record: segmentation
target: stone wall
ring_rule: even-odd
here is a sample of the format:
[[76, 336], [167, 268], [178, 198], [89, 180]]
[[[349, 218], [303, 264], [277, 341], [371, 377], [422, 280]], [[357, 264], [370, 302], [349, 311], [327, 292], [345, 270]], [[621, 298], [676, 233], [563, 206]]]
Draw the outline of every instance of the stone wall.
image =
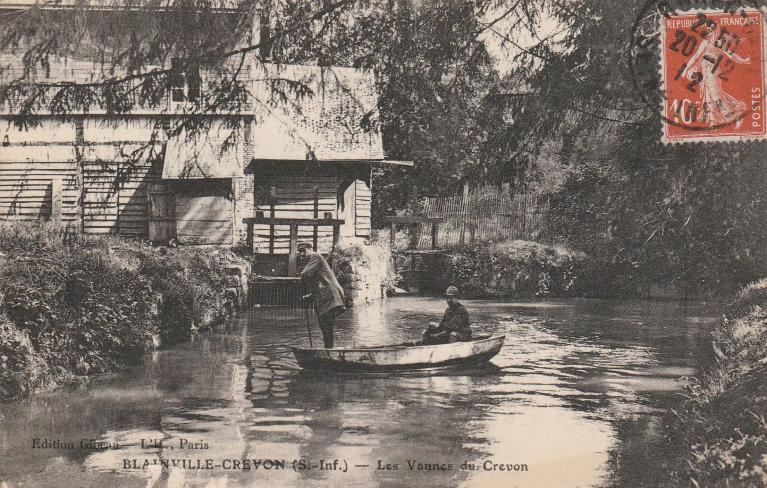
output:
[[332, 252], [332, 265], [346, 296], [347, 308], [383, 299], [389, 289], [393, 288], [397, 276], [392, 263], [392, 255], [387, 246], [379, 244], [354, 244], [340, 247]]

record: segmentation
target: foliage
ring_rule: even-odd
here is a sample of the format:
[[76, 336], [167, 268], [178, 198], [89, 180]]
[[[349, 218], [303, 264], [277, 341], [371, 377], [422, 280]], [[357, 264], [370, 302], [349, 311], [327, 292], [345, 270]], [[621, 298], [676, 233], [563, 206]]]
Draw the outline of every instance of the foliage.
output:
[[[316, 60], [322, 65], [347, 65], [373, 71], [378, 82], [380, 123], [387, 158], [415, 161], [414, 168], [383, 167], [375, 183], [373, 218], [377, 224], [383, 224], [383, 217], [407, 207], [409, 191], [402, 191], [403, 179], [418, 186], [420, 195], [437, 195], [458, 188], [463, 181], [521, 181], [528, 161], [514, 158], [519, 144], [504, 121], [508, 99], [493, 61], [480, 37], [486, 27], [483, 21], [494, 2], [475, 0], [414, 2], [374, 0], [344, 7], [326, 29], [328, 18], [306, 26], [278, 44], [273, 51], [274, 59], [285, 62], [311, 63]], [[307, 7], [303, 2], [288, 2], [276, 21], [295, 18]]]
[[470, 297], [525, 297], [570, 296], [578, 291], [578, 277], [585, 263], [584, 256], [559, 246], [548, 246], [526, 241], [513, 240], [497, 242], [484, 242], [471, 245], [459, 246], [449, 250], [446, 258], [428, 261], [425, 267], [429, 272], [428, 278], [419, 285], [432, 293], [441, 293], [450, 284], [458, 286], [463, 296]]
[[686, 392], [687, 399], [669, 423], [671, 445], [668, 450], [679, 454], [670, 463], [668, 486], [692, 485], [703, 487], [762, 486], [767, 481], [767, 392], [764, 379], [767, 374], [767, 310], [765, 300], [767, 292], [767, 280], [762, 280], [745, 287], [735, 300], [735, 306], [714, 331], [712, 345], [717, 361], [709, 371], [692, 380]]
[[0, 400], [16, 397], [22, 395], [43, 384], [45, 369], [41, 359], [36, 355], [28, 335], [14, 326], [5, 315], [0, 315]]
[[[574, 155], [578, 162], [559, 191], [551, 199], [547, 237], [588, 252], [608, 269], [619, 268], [620, 287], [652, 284], [677, 285], [685, 288], [692, 294], [713, 291], [721, 294], [733, 292], [739, 285], [755, 279], [767, 271], [767, 255], [762, 244], [767, 237], [767, 224], [762, 217], [767, 211], [763, 180], [751, 175], [760, 174], [761, 159], [759, 149], [748, 146], [732, 150], [712, 147], [703, 154], [689, 147], [667, 147], [659, 150], [654, 144], [651, 136], [630, 130], [632, 138], [595, 156], [593, 152]], [[655, 154], [648, 154], [647, 148], [652, 148]]]
[[[538, 11], [550, 16], [559, 31], [521, 50], [509, 79], [523, 80], [530, 89], [515, 116], [519, 127], [534, 127], [518, 135], [529, 141], [531, 154], [551, 158], [550, 148], [555, 148], [567, 177], [558, 189], [554, 187], [547, 238], [589, 253], [604, 267], [604, 278], [617, 279], [616, 288], [626, 290], [650, 284], [673, 285], [685, 288], [690, 294], [714, 292], [726, 295], [767, 272], [767, 260], [762, 243], [767, 239], [767, 224], [762, 217], [767, 211], [761, 165], [763, 147], [757, 144], [732, 146], [722, 144], [692, 145], [664, 145], [659, 142], [660, 124], [656, 92], [646, 104], [629, 68], [630, 39], [626, 29], [638, 22], [638, 34], [654, 42], [660, 13], [652, 8], [640, 19], [643, 4], [627, 1], [581, 0], [570, 5], [557, 2]], [[657, 57], [643, 62], [657, 80]], [[726, 2], [706, 2], [705, 8], [733, 8]], [[699, 2], [667, 2], [681, 10]], [[527, 24], [532, 33], [540, 30], [535, 21]]]
[[[164, 343], [175, 343], [193, 336], [201, 329], [210, 325], [217, 314], [221, 314], [223, 305], [226, 300], [225, 296], [226, 276], [224, 272], [224, 260], [223, 256], [190, 249], [176, 249], [161, 253], [148, 253], [142, 256], [139, 273], [149, 279], [153, 290], [161, 292], [159, 299], [159, 330]], [[179, 328], [179, 324], [186, 325]]]
[[14, 397], [67, 376], [108, 372], [138, 359], [152, 342], [152, 336], [159, 332], [167, 344], [187, 339], [225, 313], [225, 276], [222, 255], [192, 250], [162, 250], [137, 242], [122, 241], [115, 237], [64, 236], [53, 226], [41, 223], [21, 224], [12, 223], [0, 227], [0, 250], [4, 255], [0, 265], [0, 287], [3, 291], [0, 303], [0, 359], [4, 358], [0, 377], [3, 397]]
[[737, 293], [735, 298], [729, 307], [729, 316], [734, 317], [743, 316], [749, 313], [757, 306], [763, 310], [767, 310], [767, 277], [763, 279], [753, 282], [745, 286]]
[[[85, 2], [70, 9], [32, 9], [0, 18], [5, 35], [0, 37], [0, 51], [15, 53], [24, 62], [21, 74], [0, 88], [0, 103], [9, 103], [16, 125], [35, 124], [35, 114], [51, 112], [65, 118], [76, 112], [99, 109], [117, 118], [140, 106], [162, 106], [170, 80], [178, 74], [171, 67], [171, 58], [216, 74], [218, 82], [205, 84], [200, 103], [188, 107], [182, 116], [157, 125], [152, 143], [130, 156], [135, 160], [156, 157], [153, 142], [184, 133], [188, 135], [203, 129], [207, 118], [198, 115], [223, 112], [236, 113], [244, 107], [248, 65], [267, 61], [356, 67], [376, 73], [380, 103], [378, 111], [353, 122], [369, 130], [382, 130], [387, 157], [416, 161], [415, 169], [407, 170], [386, 167], [376, 184], [374, 219], [404, 208], [407, 198], [398, 185], [405, 176], [418, 185], [423, 194], [434, 195], [455, 187], [463, 181], [505, 180], [521, 184], [530, 158], [518, 158], [522, 145], [505, 121], [510, 99], [481, 37], [488, 28], [487, 16], [508, 16], [503, 0], [473, 0], [412, 2], [408, 0], [342, 0], [331, 2], [237, 0], [226, 3], [231, 14], [221, 14], [219, 1], [195, 0], [158, 5], [151, 2], [143, 9], [125, 9], [125, 0], [100, 0], [99, 4], [108, 8], [90, 9]], [[96, 62], [99, 67], [92, 81], [48, 82], [35, 74], [50, 69], [57, 56], [69, 56]], [[281, 103], [290, 104], [311, 94], [306, 85], [275, 79], [271, 91]], [[251, 41], [253, 26], [259, 26], [261, 9], [265, 10], [270, 30], [262, 29], [260, 41]], [[533, 13], [526, 0], [519, 6], [524, 15]]]

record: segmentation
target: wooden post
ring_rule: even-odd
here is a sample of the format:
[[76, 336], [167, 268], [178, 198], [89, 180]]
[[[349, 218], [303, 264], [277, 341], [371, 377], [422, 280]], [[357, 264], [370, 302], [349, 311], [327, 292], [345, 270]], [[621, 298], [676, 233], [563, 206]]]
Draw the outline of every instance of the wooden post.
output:
[[469, 191], [469, 184], [468, 182], [464, 182], [463, 187], [463, 199], [464, 201], [468, 199]]
[[[275, 227], [273, 223], [270, 223], [269, 228], [269, 254], [274, 254]], [[275, 206], [272, 200], [270, 204], [270, 218], [275, 218]]]
[[[313, 195], [314, 199], [313, 218], [318, 220], [319, 216], [319, 187], [314, 185], [314, 193]], [[316, 252], [318, 249], [318, 226], [314, 225], [313, 228], [313, 250]]]
[[297, 272], [297, 244], [298, 228], [298, 224], [292, 223], [290, 226], [289, 251], [288, 268], [288, 276], [295, 276]]
[[396, 237], [396, 230], [395, 223], [391, 221], [390, 226], [390, 243], [393, 247], [394, 246]]
[[526, 230], [527, 210], [528, 212], [527, 199], [527, 195], [524, 196], [526, 197], [522, 199], [521, 224], [521, 234], [519, 238], [526, 239], [525, 234]]
[[61, 227], [62, 217], [62, 178], [54, 178], [51, 182], [51, 219], [57, 227]]
[[76, 185], [78, 194], [77, 207], [77, 226], [80, 232], [84, 232], [84, 222], [85, 218], [84, 203], [86, 196], [86, 191], [84, 181], [84, 173], [83, 169], [85, 148], [84, 127], [83, 118], [79, 117], [74, 120], [75, 130], [75, 139], [74, 144], [75, 148], [76, 170]]
[[420, 224], [409, 224], [410, 236], [410, 247], [413, 249], [417, 249], [420, 236]]
[[150, 241], [157, 243], [167, 244], [171, 239], [176, 237], [176, 222], [175, 195], [165, 184], [159, 183], [153, 183], [148, 186], [147, 193], [149, 220], [148, 236]]
[[432, 227], [431, 231], [432, 235], [432, 249], [438, 249], [438, 222], [432, 222]]
[[474, 243], [476, 236], [476, 226], [472, 223], [470, 224], [469, 225], [469, 241], [470, 243]]
[[254, 252], [254, 226], [253, 222], [247, 222], [247, 229], [246, 242], [248, 251], [251, 256]]
[[340, 225], [338, 224], [333, 224], [333, 249], [337, 248], [338, 245], [340, 240]]
[[418, 212], [418, 192], [417, 185], [413, 185], [412, 187], [411, 202], [411, 210], [413, 215], [416, 215]]

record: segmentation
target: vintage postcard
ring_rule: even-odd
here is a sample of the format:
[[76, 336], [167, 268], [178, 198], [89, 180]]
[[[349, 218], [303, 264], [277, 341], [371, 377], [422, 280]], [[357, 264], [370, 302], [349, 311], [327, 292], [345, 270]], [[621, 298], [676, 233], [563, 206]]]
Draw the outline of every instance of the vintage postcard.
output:
[[764, 1], [604, 0], [0, 0], [0, 488], [243, 488], [248, 487], [559, 488], [754, 487], [767, 485], [767, 130], [765, 98], [767, 5]]

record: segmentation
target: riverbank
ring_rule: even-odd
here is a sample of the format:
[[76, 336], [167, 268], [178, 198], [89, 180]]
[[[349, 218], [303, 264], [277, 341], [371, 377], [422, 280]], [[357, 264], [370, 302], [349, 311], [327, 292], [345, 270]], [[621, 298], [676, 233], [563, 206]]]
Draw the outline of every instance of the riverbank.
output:
[[465, 298], [503, 299], [556, 298], [584, 297], [589, 298], [687, 300], [723, 300], [721, 294], [728, 294], [729, 287], [716, 291], [673, 281], [666, 281], [642, 275], [631, 264], [592, 255], [563, 245], [521, 240], [488, 241], [450, 247], [436, 251], [408, 251], [407, 244], [399, 235], [393, 252], [397, 270], [402, 277], [398, 286], [407, 289], [414, 289], [427, 294], [441, 294], [449, 283], [459, 285]]
[[[441, 294], [449, 284], [458, 285], [464, 298], [518, 298], [575, 296], [580, 293], [582, 278], [587, 274], [589, 261], [584, 253], [576, 252], [560, 246], [552, 246], [524, 240], [509, 240], [497, 242], [482, 242], [450, 248], [438, 254], [425, 254], [419, 257], [420, 273], [410, 273], [410, 283], [404, 283], [406, 287], [413, 286], [426, 293]], [[403, 275], [408, 276], [408, 271], [402, 271]], [[400, 271], [404, 265], [399, 264]]]
[[667, 486], [732, 487], [767, 486], [767, 278], [744, 287], [729, 307], [723, 321], [712, 331], [712, 349], [717, 361], [712, 368], [692, 380], [686, 392], [686, 400], [667, 422], [669, 451], [676, 454], [669, 461]]
[[160, 248], [111, 236], [93, 236], [78, 234], [65, 234], [43, 222], [31, 224], [8, 224], [0, 227], [0, 345], [0, 400], [8, 400], [72, 380], [79, 376], [114, 371], [140, 359], [145, 352], [162, 344], [168, 345], [189, 339], [227, 314], [225, 262], [230, 258], [225, 251]]

